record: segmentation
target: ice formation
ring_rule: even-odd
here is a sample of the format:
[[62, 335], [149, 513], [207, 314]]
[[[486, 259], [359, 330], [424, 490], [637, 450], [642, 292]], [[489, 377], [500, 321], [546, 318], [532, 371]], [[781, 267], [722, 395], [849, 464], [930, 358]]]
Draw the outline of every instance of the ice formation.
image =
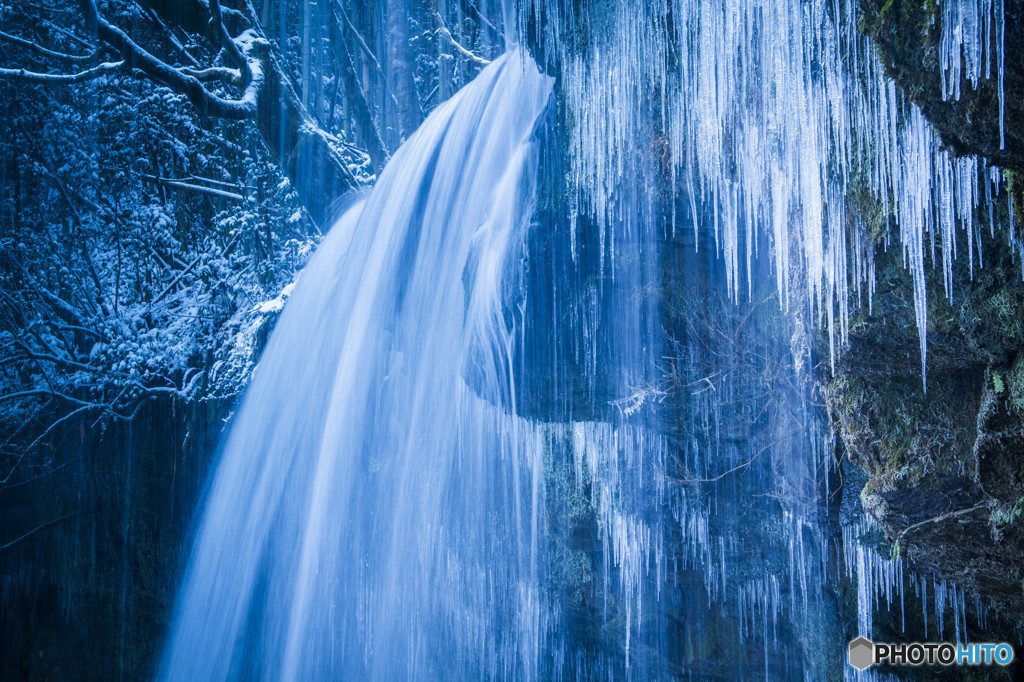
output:
[[[924, 269], [939, 248], [947, 296], [952, 296], [952, 266], [959, 240], [966, 245], [972, 271], [977, 247], [974, 210], [994, 200], [1001, 183], [1000, 172], [974, 157], [952, 157], [918, 108], [895, 89], [869, 40], [857, 31], [858, 8], [853, 0], [795, 2], [788, 0], [726, 0], [714, 3], [680, 0], [664, 3], [616, 3], [598, 17], [561, 11], [559, 0], [526, 0], [519, 21], [541, 25], [541, 48], [561, 64], [566, 105], [571, 117], [572, 186], [580, 188], [582, 209], [602, 220], [611, 219], [620, 188], [637, 176], [636, 156], [651, 151], [662, 154], [677, 195], [672, 207], [685, 206], [694, 228], [709, 221], [728, 270], [727, 285], [734, 298], [749, 290], [751, 255], [770, 241], [782, 306], [802, 305], [828, 329], [832, 365], [848, 337], [850, 312], [866, 287], [869, 306], [874, 284], [874, 249], [887, 247], [887, 236], [867, 234], [848, 204], [847, 189], [862, 183], [895, 215], [906, 267], [912, 274], [923, 374], [926, 367], [927, 306]], [[963, 78], [976, 86], [981, 78], [998, 77], [1003, 122], [1003, 0], [945, 0], [941, 3], [943, 95], [957, 98]], [[806, 299], [792, 301], [792, 277], [805, 283]], [[1012, 219], [1006, 229], [1011, 249], [1022, 252]], [[587, 50], [579, 50], [579, 41], [590, 39]]]

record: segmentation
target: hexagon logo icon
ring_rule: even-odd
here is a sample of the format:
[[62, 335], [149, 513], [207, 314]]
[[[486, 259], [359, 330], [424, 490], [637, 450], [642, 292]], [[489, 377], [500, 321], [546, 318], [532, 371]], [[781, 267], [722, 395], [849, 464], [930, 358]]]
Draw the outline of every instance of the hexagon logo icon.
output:
[[872, 642], [866, 638], [861, 636], [851, 641], [848, 648], [849, 662], [855, 668], [862, 671], [871, 666], [874, 662], [874, 646]]

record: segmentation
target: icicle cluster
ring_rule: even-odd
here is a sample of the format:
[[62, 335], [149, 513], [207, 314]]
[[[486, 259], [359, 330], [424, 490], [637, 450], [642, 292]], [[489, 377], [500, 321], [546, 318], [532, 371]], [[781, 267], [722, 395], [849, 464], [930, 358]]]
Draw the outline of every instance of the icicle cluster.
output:
[[[584, 17], [558, 12], [558, 0], [524, 2], [522, 21], [545, 26], [541, 41], [562, 65], [562, 85], [571, 122], [571, 186], [581, 187], [581, 207], [600, 221], [609, 221], [622, 186], [637, 182], [639, 156], [660, 156], [679, 200], [672, 203], [687, 207], [694, 230], [710, 220], [717, 248], [727, 264], [727, 285], [733, 298], [741, 296], [743, 271], [750, 291], [751, 260], [769, 238], [780, 297], [786, 310], [792, 304], [791, 277], [805, 283], [808, 314], [828, 328], [832, 365], [848, 336], [850, 308], [874, 291], [874, 246], [845, 203], [852, 183], [866, 183], [881, 204], [894, 207], [906, 266], [912, 273], [924, 371], [927, 321], [924, 269], [928, 249], [934, 262], [939, 246], [949, 296], [958, 230], [964, 230], [972, 269], [976, 242], [972, 215], [982, 201], [991, 202], [1000, 178], [976, 158], [955, 158], [942, 149], [937, 135], [917, 107], [905, 100], [885, 73], [871, 44], [857, 30], [857, 7], [851, 0], [725, 0], [721, 2], [617, 3], [600, 16]], [[995, 62], [1002, 80], [1002, 0], [948, 0], [942, 4], [944, 94], [959, 93], [961, 52], [965, 57], [963, 75], [976, 84]]]
[[[964, 590], [934, 576], [926, 577], [905, 569], [900, 558], [883, 558], [878, 552], [862, 543], [861, 538], [867, 534], [879, 532], [879, 526], [867, 516], [844, 527], [842, 531], [843, 553], [847, 578], [856, 581], [858, 593], [858, 631], [862, 636], [872, 637], [874, 613], [883, 608], [890, 612], [899, 605], [901, 631], [905, 632], [909, 606], [906, 599], [911, 598], [920, 601], [920, 615], [926, 637], [935, 640], [949, 640], [958, 643], [967, 641], [967, 618], [968, 598]], [[979, 626], [984, 629], [989, 609], [976, 596], [970, 605]], [[952, 629], [948, 627], [947, 616], [952, 616]], [[905, 589], [913, 588], [913, 595], [905, 594]]]
[[944, 100], [960, 98], [962, 77], [969, 80], [973, 88], [977, 89], [980, 78], [991, 79], [993, 62], [996, 66], [998, 89], [1000, 138], [1000, 149], [1005, 148], [1004, 125], [1004, 53], [1003, 49], [1005, 37], [1004, 10], [1004, 0], [942, 0], [941, 5], [941, 25], [940, 60], [942, 71], [942, 95]]

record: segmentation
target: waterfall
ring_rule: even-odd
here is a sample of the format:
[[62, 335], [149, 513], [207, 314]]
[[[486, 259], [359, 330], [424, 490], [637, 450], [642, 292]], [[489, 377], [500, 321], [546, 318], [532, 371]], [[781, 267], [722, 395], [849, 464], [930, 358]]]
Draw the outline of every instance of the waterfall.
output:
[[513, 333], [503, 309], [507, 288], [515, 283], [533, 205], [537, 155], [533, 129], [550, 96], [551, 83], [524, 54], [514, 51], [493, 62], [474, 81], [437, 109], [393, 158], [373, 188], [339, 220], [301, 276], [230, 427], [203, 510], [160, 673], [165, 680], [277, 679], [282, 680], [495, 676], [524, 679], [535, 675], [541, 614], [537, 595], [540, 452], [537, 431], [516, 417], [512, 356]]
[[[163, 680], [282, 679], [658, 679], [706, 669], [739, 676], [752, 667], [770, 676], [827, 675], [819, 663], [804, 661], [813, 632], [835, 650], [841, 640], [808, 604], [824, 604], [828, 553], [811, 501], [777, 506], [773, 494], [814, 500], [825, 452], [811, 447], [817, 434], [793, 427], [806, 407], [778, 386], [769, 405], [759, 398], [766, 366], [790, 368], [788, 344], [768, 340], [753, 308], [716, 298], [726, 273], [701, 231], [678, 271], [686, 281], [663, 283], [664, 226], [645, 192], [624, 186], [602, 222], [568, 215], [558, 190], [540, 184], [563, 170], [544, 150], [553, 146], [547, 106], [553, 83], [524, 54], [512, 50], [436, 111], [396, 154], [375, 186], [340, 219], [302, 275], [230, 427], [201, 517], [160, 673]], [[684, 306], [674, 319], [692, 323], [686, 337], [663, 344], [664, 305]]]

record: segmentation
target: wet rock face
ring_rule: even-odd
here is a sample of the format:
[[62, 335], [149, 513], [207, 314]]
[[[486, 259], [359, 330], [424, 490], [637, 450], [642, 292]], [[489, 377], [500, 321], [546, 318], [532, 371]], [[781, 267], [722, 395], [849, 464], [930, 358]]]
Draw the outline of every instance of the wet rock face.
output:
[[928, 390], [922, 384], [910, 279], [897, 250], [877, 254], [877, 287], [872, 314], [860, 309], [851, 322], [851, 344], [833, 376], [822, 376], [822, 393], [847, 456], [870, 476], [860, 495], [865, 510], [880, 522], [895, 550], [908, 557], [920, 571], [933, 572], [990, 601], [1001, 614], [1018, 621], [1024, 611], [1021, 558], [1024, 554], [1024, 489], [1024, 291], [1018, 262], [1014, 262], [1005, 246], [1006, 234], [981, 226], [984, 269], [975, 268], [973, 281], [965, 257], [955, 263], [952, 301], [945, 296], [940, 270], [927, 272], [929, 311]]
[[0, 489], [0, 511], [5, 521], [3, 544], [35, 528], [40, 529], [0, 550], [0, 588], [4, 593], [0, 613], [0, 679], [71, 681], [152, 679], [173, 606], [175, 587], [188, 552], [188, 527], [229, 405], [212, 402], [187, 404], [163, 399], [145, 403], [130, 422], [115, 422], [104, 429], [92, 429], [86, 419], [54, 454], [54, 472]]
[[976, 154], [984, 156], [994, 164], [1020, 172], [1024, 170], [1024, 80], [1024, 44], [1018, 39], [1024, 29], [1024, 0], [1005, 0], [1004, 87], [1005, 147], [1000, 148], [997, 66], [992, 62], [992, 78], [980, 80], [975, 90], [966, 79], [961, 83], [960, 99], [943, 100], [940, 73], [941, 8], [936, 0], [859, 0], [862, 13], [862, 30], [873, 39], [888, 72], [922, 110], [940, 133], [944, 144], [959, 154]]
[[883, 491], [875, 495], [889, 521], [899, 527], [908, 528], [926, 524], [947, 514], [976, 507], [985, 500], [985, 491], [978, 482], [966, 476], [952, 474], [932, 473], [920, 479], [918, 484], [903, 490]]

